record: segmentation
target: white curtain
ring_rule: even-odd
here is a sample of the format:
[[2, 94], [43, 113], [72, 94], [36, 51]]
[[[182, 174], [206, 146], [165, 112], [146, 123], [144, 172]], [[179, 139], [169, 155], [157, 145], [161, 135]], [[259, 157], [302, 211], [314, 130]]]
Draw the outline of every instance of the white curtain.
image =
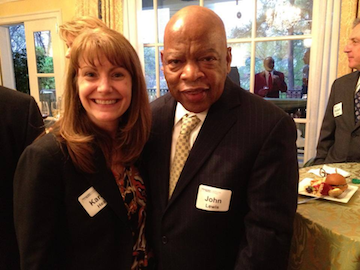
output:
[[339, 47], [340, 18], [341, 10], [341, 0], [314, 0], [313, 21], [312, 27], [313, 41], [311, 48], [310, 71], [309, 79], [308, 104], [307, 110], [308, 120], [306, 128], [306, 140], [304, 161], [316, 155], [316, 148], [323, 119], [332, 84], [337, 76], [337, 63]]

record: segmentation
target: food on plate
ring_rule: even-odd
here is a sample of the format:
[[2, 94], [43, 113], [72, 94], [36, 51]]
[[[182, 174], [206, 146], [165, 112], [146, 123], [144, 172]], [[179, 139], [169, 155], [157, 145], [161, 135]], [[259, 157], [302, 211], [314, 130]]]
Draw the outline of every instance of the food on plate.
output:
[[330, 186], [334, 188], [338, 188], [342, 190], [343, 191], [345, 191], [348, 187], [347, 181], [346, 181], [345, 177], [340, 174], [336, 173], [331, 174], [327, 175], [326, 180], [325, 178], [325, 183], [329, 184]]
[[326, 196], [337, 197], [341, 195], [348, 187], [348, 185], [346, 179], [342, 175], [337, 173], [332, 173], [334, 174], [329, 174], [325, 177], [321, 178], [317, 178], [313, 180], [311, 180], [310, 185], [306, 186], [305, 189], [307, 193], [313, 194], [317, 196]]

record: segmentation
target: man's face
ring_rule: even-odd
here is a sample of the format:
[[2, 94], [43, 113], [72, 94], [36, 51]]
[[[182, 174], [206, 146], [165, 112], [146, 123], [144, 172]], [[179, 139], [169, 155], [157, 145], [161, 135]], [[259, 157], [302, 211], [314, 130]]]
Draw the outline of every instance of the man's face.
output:
[[197, 113], [207, 110], [213, 103], [217, 101], [223, 92], [227, 74], [230, 70], [231, 56], [231, 48], [226, 48], [226, 42], [214, 31], [205, 31], [194, 25], [190, 30], [178, 29], [175, 27], [165, 35], [165, 44], [164, 49], [161, 53], [164, 74], [170, 91], [174, 98], [182, 104], [187, 110]]
[[264, 68], [269, 72], [271, 72], [274, 68], [274, 60], [270, 58], [266, 58], [264, 61]]
[[350, 68], [360, 70], [360, 24], [353, 28], [353, 29], [350, 36], [348, 44], [345, 47], [344, 52], [347, 53], [348, 59], [348, 64]]

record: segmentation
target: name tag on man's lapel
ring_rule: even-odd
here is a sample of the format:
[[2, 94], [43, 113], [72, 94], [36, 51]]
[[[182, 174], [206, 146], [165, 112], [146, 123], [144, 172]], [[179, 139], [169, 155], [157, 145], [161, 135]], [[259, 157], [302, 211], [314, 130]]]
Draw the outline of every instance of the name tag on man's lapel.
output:
[[95, 215], [107, 205], [107, 203], [96, 190], [92, 187], [91, 187], [81, 195], [78, 199], [78, 200], [83, 207], [90, 216], [91, 217], [95, 216]]
[[198, 191], [196, 205], [197, 208], [202, 210], [211, 211], [226, 212], [229, 208], [232, 191], [230, 190], [218, 188], [213, 187], [205, 185], [200, 185], [198, 189]]
[[340, 102], [336, 104], [333, 107], [333, 116], [336, 117], [341, 116], [343, 114], [342, 107], [342, 102]]

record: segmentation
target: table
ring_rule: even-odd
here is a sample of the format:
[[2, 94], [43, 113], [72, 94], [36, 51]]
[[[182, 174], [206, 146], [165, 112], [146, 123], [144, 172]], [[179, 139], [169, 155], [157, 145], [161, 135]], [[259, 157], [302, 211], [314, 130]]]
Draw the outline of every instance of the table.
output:
[[[353, 270], [360, 269], [360, 190], [359, 188], [347, 204], [318, 199], [298, 206], [294, 224], [294, 233], [291, 246], [289, 266], [288, 270], [320, 270], [324, 269], [337, 270]], [[342, 169], [350, 173], [349, 182], [353, 178], [360, 178], [360, 163], [338, 163], [336, 164], [329, 164], [329, 166]], [[315, 178], [314, 174], [307, 172], [313, 168], [320, 168], [322, 165], [307, 167], [300, 169], [300, 181], [306, 177]], [[309, 197], [300, 195], [298, 200], [302, 200]]]

